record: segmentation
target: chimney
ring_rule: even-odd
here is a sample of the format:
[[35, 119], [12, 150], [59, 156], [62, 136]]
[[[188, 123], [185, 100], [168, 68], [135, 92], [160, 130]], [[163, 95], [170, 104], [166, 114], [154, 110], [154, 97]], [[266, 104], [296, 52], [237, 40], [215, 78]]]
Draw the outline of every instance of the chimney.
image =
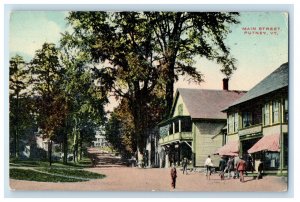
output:
[[223, 90], [227, 90], [228, 92], [228, 83], [229, 79], [228, 78], [224, 78], [223, 81]]

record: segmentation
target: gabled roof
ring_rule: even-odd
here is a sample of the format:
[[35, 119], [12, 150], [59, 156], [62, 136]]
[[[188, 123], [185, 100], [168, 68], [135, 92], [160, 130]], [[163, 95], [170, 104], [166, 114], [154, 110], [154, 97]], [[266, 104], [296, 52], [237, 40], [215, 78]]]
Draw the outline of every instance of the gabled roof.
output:
[[289, 68], [288, 63], [283, 63], [279, 68], [274, 71], [268, 76], [251, 89], [242, 97], [231, 105], [232, 106], [251, 100], [258, 97], [288, 86], [288, 74]]
[[[196, 89], [178, 88], [176, 94], [176, 101], [180, 93], [187, 109], [192, 119], [226, 119], [226, 113], [221, 112], [221, 110], [233, 103], [236, 100], [246, 93], [243, 91], [236, 91], [218, 90]], [[176, 105], [174, 102], [172, 113]]]

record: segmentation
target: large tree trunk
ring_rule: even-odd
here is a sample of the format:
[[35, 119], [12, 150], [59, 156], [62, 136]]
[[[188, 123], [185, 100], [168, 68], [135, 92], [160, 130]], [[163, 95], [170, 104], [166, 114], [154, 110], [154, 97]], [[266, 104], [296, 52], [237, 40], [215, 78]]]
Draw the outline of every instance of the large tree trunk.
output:
[[19, 114], [18, 116], [19, 110], [19, 95], [17, 92], [16, 107], [16, 114], [15, 112], [16, 118], [15, 129], [14, 146], [14, 154], [15, 158], [18, 158], [19, 156]]
[[63, 155], [64, 153], [63, 158], [63, 164], [64, 164], [66, 165], [68, 160], [67, 155], [68, 157], [68, 131], [67, 128], [64, 132], [63, 141]]
[[175, 63], [176, 57], [170, 57], [170, 61], [165, 64], [166, 65], [167, 73], [166, 90], [166, 102], [167, 106], [166, 107], [166, 112], [165, 117], [166, 119], [169, 115], [172, 107], [173, 101], [174, 88], [175, 76], [174, 70], [175, 66]]
[[79, 160], [82, 160], [83, 151], [82, 144], [82, 132], [80, 132], [79, 141]]
[[68, 161], [68, 133], [69, 131], [68, 118], [66, 118], [65, 123], [65, 125], [63, 137], [63, 164], [67, 165]]
[[74, 134], [74, 139], [73, 154], [73, 159], [74, 163], [78, 162], [78, 132], [76, 127], [73, 132]]
[[52, 163], [52, 140], [50, 140], [48, 144], [48, 154], [49, 164], [51, 167]]

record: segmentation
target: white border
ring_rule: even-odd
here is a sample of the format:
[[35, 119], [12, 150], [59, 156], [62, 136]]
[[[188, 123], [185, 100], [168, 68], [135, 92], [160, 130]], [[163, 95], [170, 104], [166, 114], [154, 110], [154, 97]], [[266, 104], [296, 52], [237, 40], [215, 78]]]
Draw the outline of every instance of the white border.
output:
[[[189, 1], [191, 0], [181, 1], [167, 0], [163, 3], [174, 3], [170, 5], [165, 4], [161, 5], [157, 4], [158, 1], [133, 0], [124, 2], [125, 1], [102, 0], [101, 4], [93, 5], [98, 2], [93, 0], [77, 1], [75, 3], [84, 3], [84, 5], [76, 4], [68, 5], [66, 0], [54, 0], [50, 2], [56, 5], [41, 1], [36, 0], [26, 1], [26, 5], [23, 0], [4, 0], [0, 11], [5, 20], [1, 20], [1, 26], [5, 32], [1, 32], [3, 40], [4, 48], [2, 45], [0, 53], [6, 58], [0, 71], [1, 78], [0, 80], [1, 86], [0, 90], [1, 94], [0, 110], [1, 118], [0, 127], [3, 135], [1, 145], [4, 150], [4, 158], [0, 160], [1, 170], [0, 179], [6, 179], [0, 186], [1, 190], [1, 196], [3, 192], [5, 197], [33, 197], [31, 198], [56, 197], [66, 198], [73, 197], [79, 198], [102, 197], [114, 197], [131, 198], [158, 197], [163, 198], [167, 197], [186, 198], [194, 197], [195, 198], [212, 197], [217, 198], [222, 197], [229, 198], [244, 197], [251, 198], [255, 197], [262, 198], [269, 198], [286, 197], [290, 197], [296, 199], [299, 195], [295, 189], [298, 187], [296, 183], [299, 178], [298, 173], [293, 171], [299, 171], [298, 159], [294, 164], [294, 156], [293, 149], [297, 155], [297, 146], [300, 142], [296, 132], [298, 132], [297, 128], [294, 129], [294, 123], [298, 123], [295, 115], [298, 111], [299, 107], [294, 103], [299, 103], [297, 94], [294, 90], [299, 86], [299, 79], [293, 77], [299, 75], [299, 68], [297, 60], [294, 55], [300, 55], [297, 51], [297, 45], [299, 41], [296, 37], [294, 23], [294, 19], [299, 19], [299, 15], [296, 11], [298, 7], [295, 3], [296, 1], [283, 1], [278, 3], [289, 3], [294, 5], [262, 5], [265, 3], [277, 3], [270, 1], [262, 1], [254, 0], [250, 2], [244, 1], [231, 1], [226, 4], [221, 4], [224, 2], [212, 0], [203, 2], [209, 4], [196, 5], [200, 1]], [[7, 144], [8, 124], [8, 69], [6, 68], [8, 63], [8, 18], [9, 10], [95, 10], [96, 6], [104, 10], [134, 10], [143, 10], [147, 9], [154, 10], [165, 10], [212, 11], [224, 11], [228, 10], [243, 11], [283, 11], [281, 10], [289, 11], [290, 33], [290, 48], [289, 46], [290, 56], [289, 60], [290, 66], [290, 110], [290, 118], [289, 131], [294, 136], [290, 140], [290, 161], [291, 165], [289, 169], [290, 176], [289, 183], [293, 181], [293, 185], [289, 185], [289, 190], [286, 194], [278, 193], [227, 193], [221, 192], [207, 193], [203, 192], [197, 193], [162, 193], [128, 192], [70, 192], [10, 192], [8, 188], [8, 148]], [[256, 3], [261, 5], [247, 4], [247, 3]], [[227, 4], [230, 3], [236, 4], [243, 3], [238, 5]], [[295, 147], [292, 146], [295, 141]], [[1, 169], [4, 164], [4, 170]], [[193, 5], [187, 3], [192, 3]]]

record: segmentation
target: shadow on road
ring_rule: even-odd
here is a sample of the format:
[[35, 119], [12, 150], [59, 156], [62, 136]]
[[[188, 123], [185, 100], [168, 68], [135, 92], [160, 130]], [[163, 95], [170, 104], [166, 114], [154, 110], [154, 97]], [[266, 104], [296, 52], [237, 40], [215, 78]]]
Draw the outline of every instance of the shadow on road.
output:
[[94, 167], [115, 167], [126, 166], [127, 164], [126, 162], [119, 157], [114, 155], [110, 153], [106, 153], [96, 148], [90, 148], [88, 151], [89, 157], [91, 160], [93, 168]]

